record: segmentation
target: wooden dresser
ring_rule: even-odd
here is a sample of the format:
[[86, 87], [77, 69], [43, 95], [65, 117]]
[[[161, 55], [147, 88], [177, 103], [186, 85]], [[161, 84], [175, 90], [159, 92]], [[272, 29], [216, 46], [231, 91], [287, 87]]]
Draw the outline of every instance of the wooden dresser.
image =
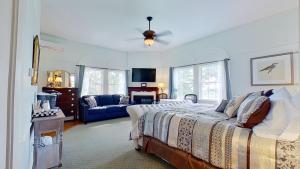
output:
[[53, 90], [62, 93], [62, 95], [58, 97], [57, 106], [61, 108], [65, 115], [67, 120], [77, 119], [78, 115], [78, 89], [76, 88], [57, 88], [43, 87], [42, 91], [46, 91]]

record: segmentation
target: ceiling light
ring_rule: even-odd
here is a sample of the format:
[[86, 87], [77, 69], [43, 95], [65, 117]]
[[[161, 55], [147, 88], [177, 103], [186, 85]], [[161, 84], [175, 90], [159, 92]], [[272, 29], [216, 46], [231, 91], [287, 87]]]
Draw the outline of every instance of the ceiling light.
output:
[[144, 40], [144, 44], [148, 46], [152, 46], [154, 42], [153, 38], [145, 38]]

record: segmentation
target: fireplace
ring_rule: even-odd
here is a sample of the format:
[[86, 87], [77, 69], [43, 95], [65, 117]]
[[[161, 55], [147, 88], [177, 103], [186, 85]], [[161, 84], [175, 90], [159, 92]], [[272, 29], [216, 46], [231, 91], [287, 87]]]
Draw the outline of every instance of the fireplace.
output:
[[137, 95], [133, 97], [134, 103], [137, 104], [152, 104], [154, 100], [154, 97], [153, 96], [145, 95]]
[[158, 99], [158, 88], [156, 87], [128, 87], [128, 94], [132, 103], [139, 104], [151, 104]]

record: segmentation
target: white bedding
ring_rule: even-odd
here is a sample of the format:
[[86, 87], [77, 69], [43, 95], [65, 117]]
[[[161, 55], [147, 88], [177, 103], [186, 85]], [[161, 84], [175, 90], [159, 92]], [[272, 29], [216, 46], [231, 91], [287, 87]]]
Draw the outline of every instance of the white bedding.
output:
[[289, 141], [294, 141], [298, 139], [300, 134], [300, 108], [299, 104], [300, 104], [299, 94], [292, 96], [291, 95], [286, 88], [281, 88], [274, 91], [274, 95], [270, 96], [271, 104], [271, 108], [269, 113], [263, 122], [254, 127], [253, 130], [256, 135], [261, 137], [275, 139]]

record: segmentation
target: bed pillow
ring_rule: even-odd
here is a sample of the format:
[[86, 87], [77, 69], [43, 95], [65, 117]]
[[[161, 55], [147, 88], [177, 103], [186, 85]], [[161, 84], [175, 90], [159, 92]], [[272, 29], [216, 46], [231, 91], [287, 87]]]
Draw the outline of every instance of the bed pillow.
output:
[[90, 108], [97, 107], [97, 103], [94, 96], [88, 96], [90, 97], [86, 97], [85, 100], [87, 102], [90, 107]]
[[258, 136], [268, 138], [277, 139], [281, 135], [288, 124], [289, 120], [287, 112], [286, 113], [285, 103], [291, 101], [291, 97], [289, 93], [286, 88], [280, 88], [282, 89], [274, 90], [274, 95], [270, 96], [271, 106], [270, 110], [268, 114], [264, 120], [259, 124], [254, 127], [253, 128], [253, 132]]
[[241, 114], [249, 110], [250, 107], [255, 99], [261, 96], [261, 92], [256, 92], [252, 93], [249, 93], [243, 101], [239, 107], [237, 111], [237, 114]]
[[300, 94], [296, 94], [298, 95], [293, 96], [291, 100], [291, 102], [287, 101], [285, 101], [285, 111], [287, 112], [288, 116], [288, 124], [278, 139], [281, 140], [290, 141], [294, 141], [298, 139], [300, 135], [300, 122], [299, 124], [300, 118]]
[[219, 112], [223, 113], [228, 103], [228, 100], [222, 100], [222, 101], [218, 107], [217, 107], [215, 111], [218, 112]]
[[237, 114], [237, 109], [238, 109], [240, 105], [243, 101], [247, 95], [241, 95], [243, 96], [239, 96], [234, 99], [230, 100], [225, 109], [224, 112], [229, 118], [235, 117]]
[[[247, 106], [244, 106], [242, 110], [242, 105], [240, 107], [238, 112], [237, 117], [236, 125], [240, 127], [249, 128], [251, 128], [255, 126], [263, 121], [267, 115], [270, 109], [271, 103], [268, 97], [264, 96], [261, 96], [257, 97], [251, 97], [254, 99], [247, 99], [252, 101], [247, 101]], [[246, 98], [245, 100], [242, 104], [246, 101]]]

